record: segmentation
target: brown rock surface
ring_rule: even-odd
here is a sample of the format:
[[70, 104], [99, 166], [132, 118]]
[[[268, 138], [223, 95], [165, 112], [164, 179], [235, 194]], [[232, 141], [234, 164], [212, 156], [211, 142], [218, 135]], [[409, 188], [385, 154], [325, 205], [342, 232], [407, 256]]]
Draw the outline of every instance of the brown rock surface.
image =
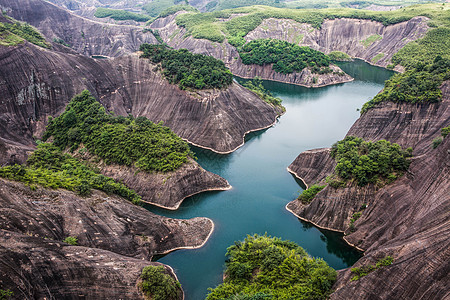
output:
[[[295, 200], [288, 204], [287, 208], [296, 215], [321, 227], [346, 232], [346, 241], [365, 251], [365, 256], [357, 262], [356, 266], [375, 264], [377, 260], [387, 255], [392, 256], [395, 260], [392, 265], [376, 271], [356, 281], [349, 281], [353, 276], [349, 269], [341, 271], [335, 286], [336, 292], [332, 294], [332, 299], [444, 299], [450, 296], [448, 285], [450, 270], [450, 175], [450, 140], [448, 136], [435, 150], [431, 148], [432, 140], [440, 135], [440, 129], [450, 124], [450, 81], [442, 85], [443, 101], [439, 103], [418, 105], [406, 104], [383, 103], [363, 114], [350, 130], [348, 134], [358, 136], [367, 140], [378, 140], [383, 138], [406, 147], [414, 147], [414, 157], [408, 172], [394, 183], [379, 189], [372, 186], [361, 188], [350, 186], [343, 189], [334, 189], [328, 186], [316, 195], [311, 204], [305, 205]], [[333, 170], [335, 163], [326, 148], [301, 153], [289, 168], [308, 185], [322, 180]], [[357, 231], [351, 232], [348, 228], [352, 214], [360, 210], [362, 215], [354, 224]], [[366, 204], [367, 208], [362, 211], [361, 204]]]

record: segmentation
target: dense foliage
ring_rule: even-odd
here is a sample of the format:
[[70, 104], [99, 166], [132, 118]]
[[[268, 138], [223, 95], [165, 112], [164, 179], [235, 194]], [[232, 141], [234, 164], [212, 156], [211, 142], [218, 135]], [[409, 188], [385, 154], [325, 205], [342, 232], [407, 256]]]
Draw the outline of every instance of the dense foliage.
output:
[[315, 184], [310, 187], [302, 192], [299, 196], [298, 199], [299, 200], [304, 204], [307, 204], [311, 202], [318, 192], [319, 192], [327, 185], [317, 185]]
[[87, 90], [74, 97], [66, 108], [65, 112], [58, 117], [50, 120], [43, 138], [44, 141], [53, 136], [53, 144], [63, 150], [69, 147], [74, 151], [82, 144], [86, 147], [90, 154], [98, 156], [106, 162], [129, 166], [133, 165], [144, 171], [160, 171], [164, 172], [176, 170], [187, 161], [191, 153], [190, 149], [187, 143], [177, 136], [167, 127], [153, 123], [144, 117], [139, 117], [135, 119], [131, 116], [127, 117], [113, 115], [106, 113], [105, 109]]
[[180, 5], [175, 5], [167, 8], [162, 11], [161, 12], [158, 17], [159, 17], [163, 18], [168, 16], [174, 14], [179, 11], [183, 11], [198, 12], [198, 10], [194, 7], [190, 5], [182, 4], [178, 4]]
[[252, 80], [248, 81], [243, 85], [247, 88], [255, 93], [263, 100], [269, 104], [273, 105], [274, 106], [278, 106], [285, 110], [285, 108], [281, 105], [282, 101], [281, 99], [273, 96], [270, 91], [266, 90], [263, 85], [262, 83], [262, 79], [260, 77], [256, 77]]
[[351, 281], [355, 281], [361, 278], [378, 269], [388, 266], [392, 264], [394, 260], [391, 256], [387, 256], [382, 259], [378, 260], [375, 265], [365, 265], [360, 267], [356, 267], [351, 269], [351, 272], [355, 274], [355, 276], [351, 278]]
[[96, 170], [68, 154], [61, 153], [63, 152], [53, 144], [41, 143], [38, 147], [29, 157], [26, 166], [19, 165], [7, 166], [0, 168], [0, 177], [22, 182], [30, 186], [31, 189], [35, 189], [37, 184], [47, 188], [61, 188], [76, 192], [82, 196], [86, 196], [90, 194], [92, 188], [104, 191], [110, 194], [115, 194], [131, 201], [136, 204], [140, 202], [140, 197], [132, 190], [108, 177], [102, 175]]
[[450, 133], [450, 126], [448, 126], [441, 129], [441, 134], [444, 139], [447, 135], [449, 135]]
[[337, 276], [336, 271], [330, 267], [321, 259], [311, 258], [304, 249], [292, 242], [266, 236], [247, 236], [244, 241], [238, 241], [227, 249], [227, 257], [224, 283], [211, 290], [206, 300], [225, 299], [326, 299]]
[[362, 114], [377, 104], [384, 101], [418, 103], [424, 103], [437, 102], [441, 100], [442, 94], [441, 90], [439, 88], [443, 81], [450, 79], [450, 59], [442, 58], [441, 56], [437, 56], [432, 64], [430, 65], [417, 64], [415, 68], [403, 73], [395, 75], [385, 83], [385, 86], [382, 92], [377, 95], [371, 100], [363, 105], [361, 112]]
[[181, 296], [181, 287], [180, 283], [167, 274], [163, 266], [146, 266], [142, 271], [141, 278], [142, 280], [139, 284], [139, 286], [142, 291], [149, 299], [156, 300], [178, 300]]
[[329, 73], [333, 71], [328, 67], [330, 64], [330, 58], [321, 52], [312, 49], [308, 47], [302, 47], [285, 41], [273, 39], [258, 39], [250, 42], [239, 48], [238, 47], [239, 54], [244, 64], [256, 64], [258, 65], [273, 64], [273, 70], [280, 73], [287, 74], [295, 72], [301, 72], [305, 67], [310, 67], [313, 73]]
[[108, 8], [98, 7], [94, 15], [95, 17], [100, 18], [104, 18], [109, 17], [115, 20], [133, 20], [139, 22], [144, 22], [148, 21], [152, 18], [151, 17], [141, 14], [134, 13], [124, 10], [112, 9]]
[[219, 10], [230, 9], [247, 6], [259, 5], [263, 5], [277, 7], [284, 7], [285, 5], [283, 1], [277, 0], [218, 0], [212, 2], [216, 4], [210, 4], [208, 8], [210, 12], [213, 8], [215, 10]]
[[178, 84], [181, 89], [192, 88], [199, 89], [224, 88], [231, 84], [233, 79], [231, 72], [227, 69], [222, 61], [210, 56], [199, 54], [193, 54], [185, 49], [175, 50], [171, 49], [164, 45], [158, 45], [142, 44], [139, 51], [143, 51], [142, 57], [150, 59], [154, 63], [160, 64], [163, 71], [163, 75], [168, 79], [170, 83]]
[[45, 39], [38, 31], [28, 24], [19, 22], [8, 18], [12, 22], [0, 22], [0, 45], [7, 46], [14, 46], [26, 40], [38, 46], [46, 48], [50, 48], [50, 44], [47, 43]]
[[163, 12], [169, 9], [174, 6], [181, 5], [188, 5], [190, 1], [186, 0], [153, 0], [151, 1], [144, 1], [146, 2], [142, 7], [145, 12], [149, 15], [153, 17], [157, 17]]
[[5, 289], [0, 289], [0, 300], [4, 300], [8, 299], [14, 295], [14, 293], [8, 289], [4, 290]]
[[332, 146], [331, 155], [337, 162], [335, 169], [335, 175], [344, 180], [355, 180], [359, 186], [363, 186], [369, 183], [391, 182], [401, 175], [408, 169], [410, 162], [408, 158], [412, 156], [412, 149], [402, 150], [398, 144], [392, 144], [388, 141], [382, 140], [375, 142], [367, 142], [360, 138], [348, 136], [343, 140], [339, 141]]

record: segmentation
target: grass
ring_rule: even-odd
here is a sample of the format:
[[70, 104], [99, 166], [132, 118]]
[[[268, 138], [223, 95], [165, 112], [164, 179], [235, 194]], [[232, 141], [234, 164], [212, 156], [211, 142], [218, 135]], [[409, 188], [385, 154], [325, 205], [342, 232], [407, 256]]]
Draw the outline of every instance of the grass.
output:
[[386, 55], [384, 53], [380, 53], [378, 54], [373, 58], [372, 58], [371, 62], [374, 63], [376, 63]]
[[366, 48], [372, 45], [373, 43], [382, 39], [382, 36], [377, 34], [370, 36], [364, 40], [360, 41]]

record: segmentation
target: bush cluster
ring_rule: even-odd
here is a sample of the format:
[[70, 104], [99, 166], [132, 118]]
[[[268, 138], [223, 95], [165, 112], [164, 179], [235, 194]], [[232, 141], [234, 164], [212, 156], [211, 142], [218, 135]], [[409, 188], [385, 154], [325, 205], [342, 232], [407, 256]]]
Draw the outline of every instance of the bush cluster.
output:
[[311, 258], [304, 249], [293, 242], [270, 237], [266, 235], [262, 236], [248, 236], [242, 241], [238, 241], [227, 249], [227, 257], [224, 283], [211, 290], [206, 300], [225, 299], [327, 299], [337, 275], [336, 271], [330, 267], [321, 259]]
[[281, 99], [273, 96], [270, 91], [266, 90], [263, 85], [262, 83], [262, 79], [259, 77], [255, 77], [254, 79], [246, 82], [243, 86], [247, 88], [255, 93], [263, 100], [267, 103], [272, 105], [275, 106], [281, 107], [284, 112], [285, 108], [281, 105], [282, 101]]
[[160, 64], [163, 71], [163, 75], [173, 84], [178, 84], [181, 89], [191, 88], [198, 89], [224, 88], [230, 85], [233, 79], [231, 72], [227, 69], [222, 61], [210, 56], [199, 54], [193, 54], [185, 49], [175, 50], [171, 49], [164, 45], [158, 45], [142, 44], [139, 50], [143, 52], [142, 57], [147, 58], [154, 63]]
[[343, 140], [339, 141], [332, 146], [331, 155], [337, 162], [334, 172], [340, 178], [345, 181], [351, 180], [355, 180], [360, 187], [370, 183], [386, 182], [388, 183], [393, 181], [409, 168], [410, 163], [409, 159], [412, 155], [412, 147], [404, 150], [397, 144], [392, 144], [386, 140], [382, 140], [375, 142], [367, 142], [360, 138], [348, 136]]
[[141, 14], [133, 13], [125, 10], [111, 9], [110, 8], [98, 7], [94, 15], [95, 17], [100, 18], [104, 18], [109, 17], [115, 20], [133, 20], [139, 22], [145, 22], [150, 21], [151, 17]]
[[181, 287], [180, 283], [167, 274], [163, 266], [147, 266], [142, 270], [141, 277], [142, 282], [139, 283], [139, 286], [144, 295], [148, 297], [153, 300], [175, 300], [180, 299], [181, 295]]
[[450, 59], [446, 59], [438, 55], [430, 65], [425, 65], [418, 63], [415, 68], [403, 73], [397, 74], [387, 81], [386, 82], [383, 91], [362, 106], [361, 113], [365, 113], [369, 109], [374, 107], [379, 103], [386, 101], [414, 103], [429, 103], [441, 101], [442, 93], [439, 88], [443, 81], [450, 79]]
[[388, 266], [392, 264], [394, 260], [391, 256], [387, 256], [382, 259], [378, 260], [376, 264], [374, 265], [365, 265], [360, 267], [356, 267], [351, 269], [351, 272], [355, 274], [355, 276], [351, 278], [351, 281], [355, 281], [361, 278], [378, 269]]
[[82, 196], [86, 196], [90, 195], [92, 189], [96, 189], [101, 190], [109, 194], [116, 194], [136, 204], [140, 203], [140, 196], [134, 191], [126, 187], [124, 184], [117, 182], [111, 178], [102, 175], [96, 170], [68, 154], [61, 153], [61, 150], [54, 145], [45, 143], [41, 143], [33, 153], [29, 156], [26, 166], [20, 165], [7, 166], [0, 168], [0, 177], [22, 182], [30, 186], [33, 191], [37, 185], [54, 189], [61, 188], [76, 192]]
[[318, 192], [319, 192], [327, 185], [319, 185], [315, 184], [310, 187], [302, 192], [299, 196], [298, 199], [299, 200], [304, 204], [308, 204], [311, 202]]
[[63, 150], [70, 147], [71, 151], [77, 150], [82, 143], [90, 153], [102, 159], [107, 163], [115, 163], [127, 166], [135, 166], [141, 170], [149, 172], [154, 171], [166, 172], [175, 170], [188, 161], [188, 158], [192, 153], [187, 143], [173, 133], [169, 128], [159, 124], [155, 124], [143, 117], [134, 118], [130, 116], [126, 117], [113, 115], [106, 113], [105, 108], [86, 90], [72, 99], [66, 108], [65, 112], [58, 117], [50, 120], [43, 138], [44, 141], [53, 136], [53, 144]]
[[183, 4], [179, 4], [179, 5], [170, 6], [162, 11], [161, 12], [158, 17], [159, 17], [163, 18], [168, 16], [174, 14], [179, 11], [198, 12], [198, 9], [190, 5]]
[[243, 63], [247, 65], [252, 64], [262, 65], [271, 64], [274, 71], [285, 74], [296, 72], [301, 72], [305, 67], [310, 67], [313, 73], [328, 73], [333, 72], [329, 67], [331, 61], [329, 57], [321, 52], [312, 49], [308, 47], [302, 47], [285, 41], [273, 39], [257, 39], [259, 40], [254, 40], [238, 48], [239, 54]]

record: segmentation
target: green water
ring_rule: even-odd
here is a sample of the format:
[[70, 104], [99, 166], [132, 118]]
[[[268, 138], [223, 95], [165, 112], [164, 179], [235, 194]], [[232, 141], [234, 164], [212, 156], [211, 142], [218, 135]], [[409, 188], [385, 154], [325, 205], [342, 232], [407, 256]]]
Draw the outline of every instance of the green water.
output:
[[273, 127], [247, 136], [245, 145], [230, 155], [219, 155], [203, 149], [194, 148], [199, 163], [206, 169], [227, 179], [233, 187], [230, 191], [204, 193], [187, 199], [176, 212], [148, 206], [149, 210], [162, 215], [175, 218], [190, 218], [199, 216], [210, 217], [215, 222], [215, 230], [207, 244], [202, 248], [195, 250], [177, 250], [157, 260], [174, 268], [186, 294], [186, 300], [205, 299], [208, 287], [214, 287], [222, 282], [222, 277], [226, 248], [237, 240], [241, 240], [249, 233], [267, 234], [294, 241], [307, 250], [310, 255], [323, 258], [335, 269], [345, 268], [353, 264], [362, 254], [345, 245], [338, 233], [320, 230], [298, 219], [284, 208], [286, 204], [297, 197], [302, 188], [300, 183], [285, 170], [300, 152], [313, 148], [328, 147], [338, 140], [343, 138], [350, 127], [359, 116], [358, 108], [381, 90], [386, 79], [394, 73], [359, 61], [342, 64], [342, 68], [357, 79], [353, 82], [317, 89], [313, 89], [273, 82], [265, 82], [265, 87], [282, 99], [287, 111]]

